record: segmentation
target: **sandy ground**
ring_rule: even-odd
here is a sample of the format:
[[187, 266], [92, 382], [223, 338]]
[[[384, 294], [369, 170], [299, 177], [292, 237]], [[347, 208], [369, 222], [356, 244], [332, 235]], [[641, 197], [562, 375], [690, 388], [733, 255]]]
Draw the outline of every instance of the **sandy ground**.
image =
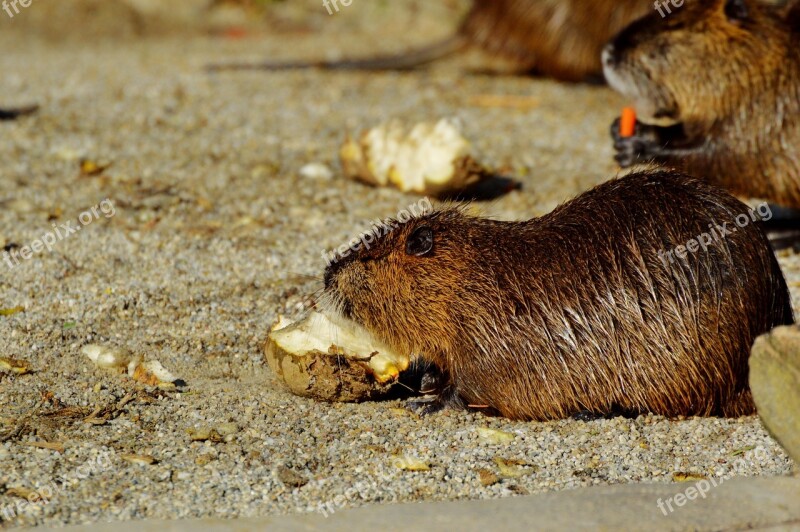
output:
[[[283, 57], [362, 53], [410, 42], [409, 33], [426, 20], [370, 9], [375, 24], [358, 23], [356, 3], [342, 19], [328, 19], [318, 32], [266, 34], [244, 40], [192, 37], [127, 42], [62, 42], [33, 38], [6, 23], [0, 33], [0, 104], [41, 103], [39, 115], [0, 126], [0, 245], [29, 243], [108, 200], [90, 223], [14, 268], [0, 261], [0, 309], [24, 307], [25, 312], [0, 317], [0, 355], [27, 361], [34, 373], [20, 376], [0, 374], [0, 525], [78, 524], [106, 520], [326, 512], [377, 502], [501, 497], [604, 483], [669, 482], [685, 473], [717, 477], [786, 474], [793, 465], [754, 418], [667, 420], [656, 416], [591, 422], [517, 423], [466, 412], [445, 412], [422, 420], [403, 410], [401, 401], [360, 404], [320, 404], [285, 393], [266, 365], [259, 347], [276, 316], [300, 317], [321, 285], [322, 254], [367, 227], [369, 220], [393, 215], [419, 198], [390, 190], [374, 190], [342, 178], [336, 151], [346, 134], [398, 116], [412, 121], [456, 116], [487, 164], [513, 172], [524, 189], [479, 207], [488, 215], [521, 219], [545, 213], [562, 201], [616, 174], [606, 128], [624, 102], [604, 87], [562, 85], [547, 81], [463, 74], [458, 61], [421, 73], [371, 75], [321, 72], [206, 74], [200, 69], [207, 60], [235, 57]], [[156, 359], [188, 383], [188, 393], [163, 392], [94, 368], [79, 351], [87, 342], [117, 345]], [[482, 94], [525, 95], [536, 102], [528, 109], [485, 108], [473, 103]], [[188, 430], [215, 426], [228, 436], [219, 442], [192, 442]], [[793, 254], [780, 255], [796, 299], [800, 264]], [[36, 489], [52, 498], [17, 511], [21, 488]], [[430, 463], [430, 471], [408, 473], [395, 466], [398, 455]], [[512, 433], [513, 441], [495, 444], [479, 435], [486, 426]], [[97, 175], [81, 175], [80, 158], [111, 165]], [[327, 164], [334, 175], [300, 175], [307, 163]], [[142, 466], [121, 457], [128, 454], [151, 455], [157, 463]], [[92, 425], [82, 420], [103, 406], [106, 423]], [[32, 441], [63, 444], [63, 452], [31, 446]], [[119, 410], [112, 407], [127, 396], [130, 401]], [[431, 35], [447, 27], [431, 23]]]

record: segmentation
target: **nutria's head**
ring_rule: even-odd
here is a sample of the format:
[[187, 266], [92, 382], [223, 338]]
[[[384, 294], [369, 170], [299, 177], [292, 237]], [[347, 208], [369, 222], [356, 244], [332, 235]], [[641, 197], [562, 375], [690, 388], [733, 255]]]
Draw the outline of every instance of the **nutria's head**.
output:
[[388, 231], [367, 245], [364, 238], [347, 256], [339, 256], [329, 264], [324, 274], [326, 299], [346, 317], [357, 321], [393, 347], [412, 353], [440, 351], [448, 346], [454, 332], [450, 325], [455, 317], [454, 303], [458, 300], [470, 270], [475, 243], [471, 236], [477, 221], [456, 209], [447, 209], [416, 217], [404, 222], [387, 222]]
[[781, 19], [776, 9], [756, 0], [686, 0], [680, 8], [668, 1], [669, 14], [662, 5], [663, 16], [657, 11], [629, 26], [607, 45], [603, 53], [603, 63], [606, 79], [613, 88], [635, 101], [642, 121], [664, 125], [682, 123], [697, 127], [733, 112], [764, 85], [768, 86], [785, 63], [785, 55], [789, 39], [786, 22]]

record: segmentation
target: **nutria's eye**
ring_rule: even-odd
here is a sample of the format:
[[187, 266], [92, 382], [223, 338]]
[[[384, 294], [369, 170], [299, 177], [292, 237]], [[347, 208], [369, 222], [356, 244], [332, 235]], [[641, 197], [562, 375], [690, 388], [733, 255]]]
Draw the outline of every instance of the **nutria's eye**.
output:
[[430, 252], [433, 248], [434, 238], [433, 230], [427, 226], [423, 226], [414, 230], [406, 242], [406, 253], [409, 255], [422, 256]]
[[747, 5], [746, 0], [727, 0], [725, 7], [725, 14], [729, 21], [736, 23], [741, 22], [747, 19], [749, 15], [749, 11]]

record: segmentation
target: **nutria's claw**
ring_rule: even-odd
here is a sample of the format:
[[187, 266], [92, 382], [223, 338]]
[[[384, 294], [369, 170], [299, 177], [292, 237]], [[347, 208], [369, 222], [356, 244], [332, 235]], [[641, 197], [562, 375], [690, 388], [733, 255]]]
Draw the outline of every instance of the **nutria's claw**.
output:
[[644, 148], [638, 143], [633, 142], [622, 149], [618, 148], [614, 158], [620, 166], [622, 168], [627, 168], [637, 164], [645, 162], [649, 158], [646, 157]]
[[443, 375], [428, 372], [429, 377], [435, 376], [437, 386], [441, 386], [437, 394], [428, 394], [416, 399], [409, 400], [406, 404], [407, 408], [421, 416], [424, 416], [438, 412], [446, 408], [459, 409], [465, 409], [465, 404], [458, 393], [457, 387], [450, 383], [444, 384], [446, 381]]
[[406, 408], [423, 417], [443, 410], [447, 407], [447, 403], [439, 396], [427, 396], [422, 398], [410, 400], [406, 403]]
[[586, 422], [593, 421], [606, 418], [606, 416], [587, 410], [582, 410], [572, 415], [573, 420]]
[[620, 133], [620, 118], [618, 118], [612, 123], [611, 130], [611, 134], [614, 141], [614, 148], [617, 152], [614, 157], [621, 167], [626, 168], [653, 158], [657, 153], [660, 146], [660, 140], [657, 128], [642, 123], [637, 121], [635, 127], [633, 136], [627, 137], [622, 137]]

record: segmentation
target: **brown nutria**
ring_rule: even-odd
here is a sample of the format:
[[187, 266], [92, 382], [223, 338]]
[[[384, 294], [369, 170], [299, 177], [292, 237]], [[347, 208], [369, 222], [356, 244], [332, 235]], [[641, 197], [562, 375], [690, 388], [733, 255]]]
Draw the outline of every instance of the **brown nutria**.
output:
[[606, 77], [613, 88], [634, 100], [642, 119], [632, 137], [620, 138], [617, 121], [612, 127], [618, 161], [624, 167], [643, 161], [654, 161], [712, 181], [739, 195], [766, 199], [788, 207], [800, 207], [800, 2], [786, 11], [751, 0], [728, 0], [688, 1], [663, 19], [657, 14], [637, 21], [617, 36], [602, 53]]
[[363, 326], [400, 352], [410, 353], [437, 366], [447, 383], [437, 399], [421, 408], [426, 414], [449, 404], [483, 405], [513, 419], [550, 420], [587, 412], [599, 414], [650, 412], [663, 415], [746, 415], [754, 409], [747, 382], [748, 354], [755, 337], [775, 326], [794, 322], [790, 299], [782, 273], [766, 239], [748, 207], [725, 191], [682, 174], [655, 169], [611, 180], [581, 195], [547, 215], [524, 222], [504, 222], [467, 216], [459, 209], [445, 209], [400, 223], [373, 244], [330, 264], [325, 273], [326, 303]]
[[400, 55], [357, 60], [275, 63], [241, 63], [212, 65], [210, 69], [258, 69], [271, 70], [315, 67], [329, 69], [372, 70], [399, 70], [416, 68], [462, 50], [471, 45], [512, 62], [512, 70], [519, 72], [531, 72], [567, 81], [582, 81], [593, 76], [600, 76], [602, 72], [600, 57], [603, 46], [617, 33], [633, 21], [653, 10], [650, 0], [473, 0], [472, 7], [463, 20], [454, 36], [428, 47]]

